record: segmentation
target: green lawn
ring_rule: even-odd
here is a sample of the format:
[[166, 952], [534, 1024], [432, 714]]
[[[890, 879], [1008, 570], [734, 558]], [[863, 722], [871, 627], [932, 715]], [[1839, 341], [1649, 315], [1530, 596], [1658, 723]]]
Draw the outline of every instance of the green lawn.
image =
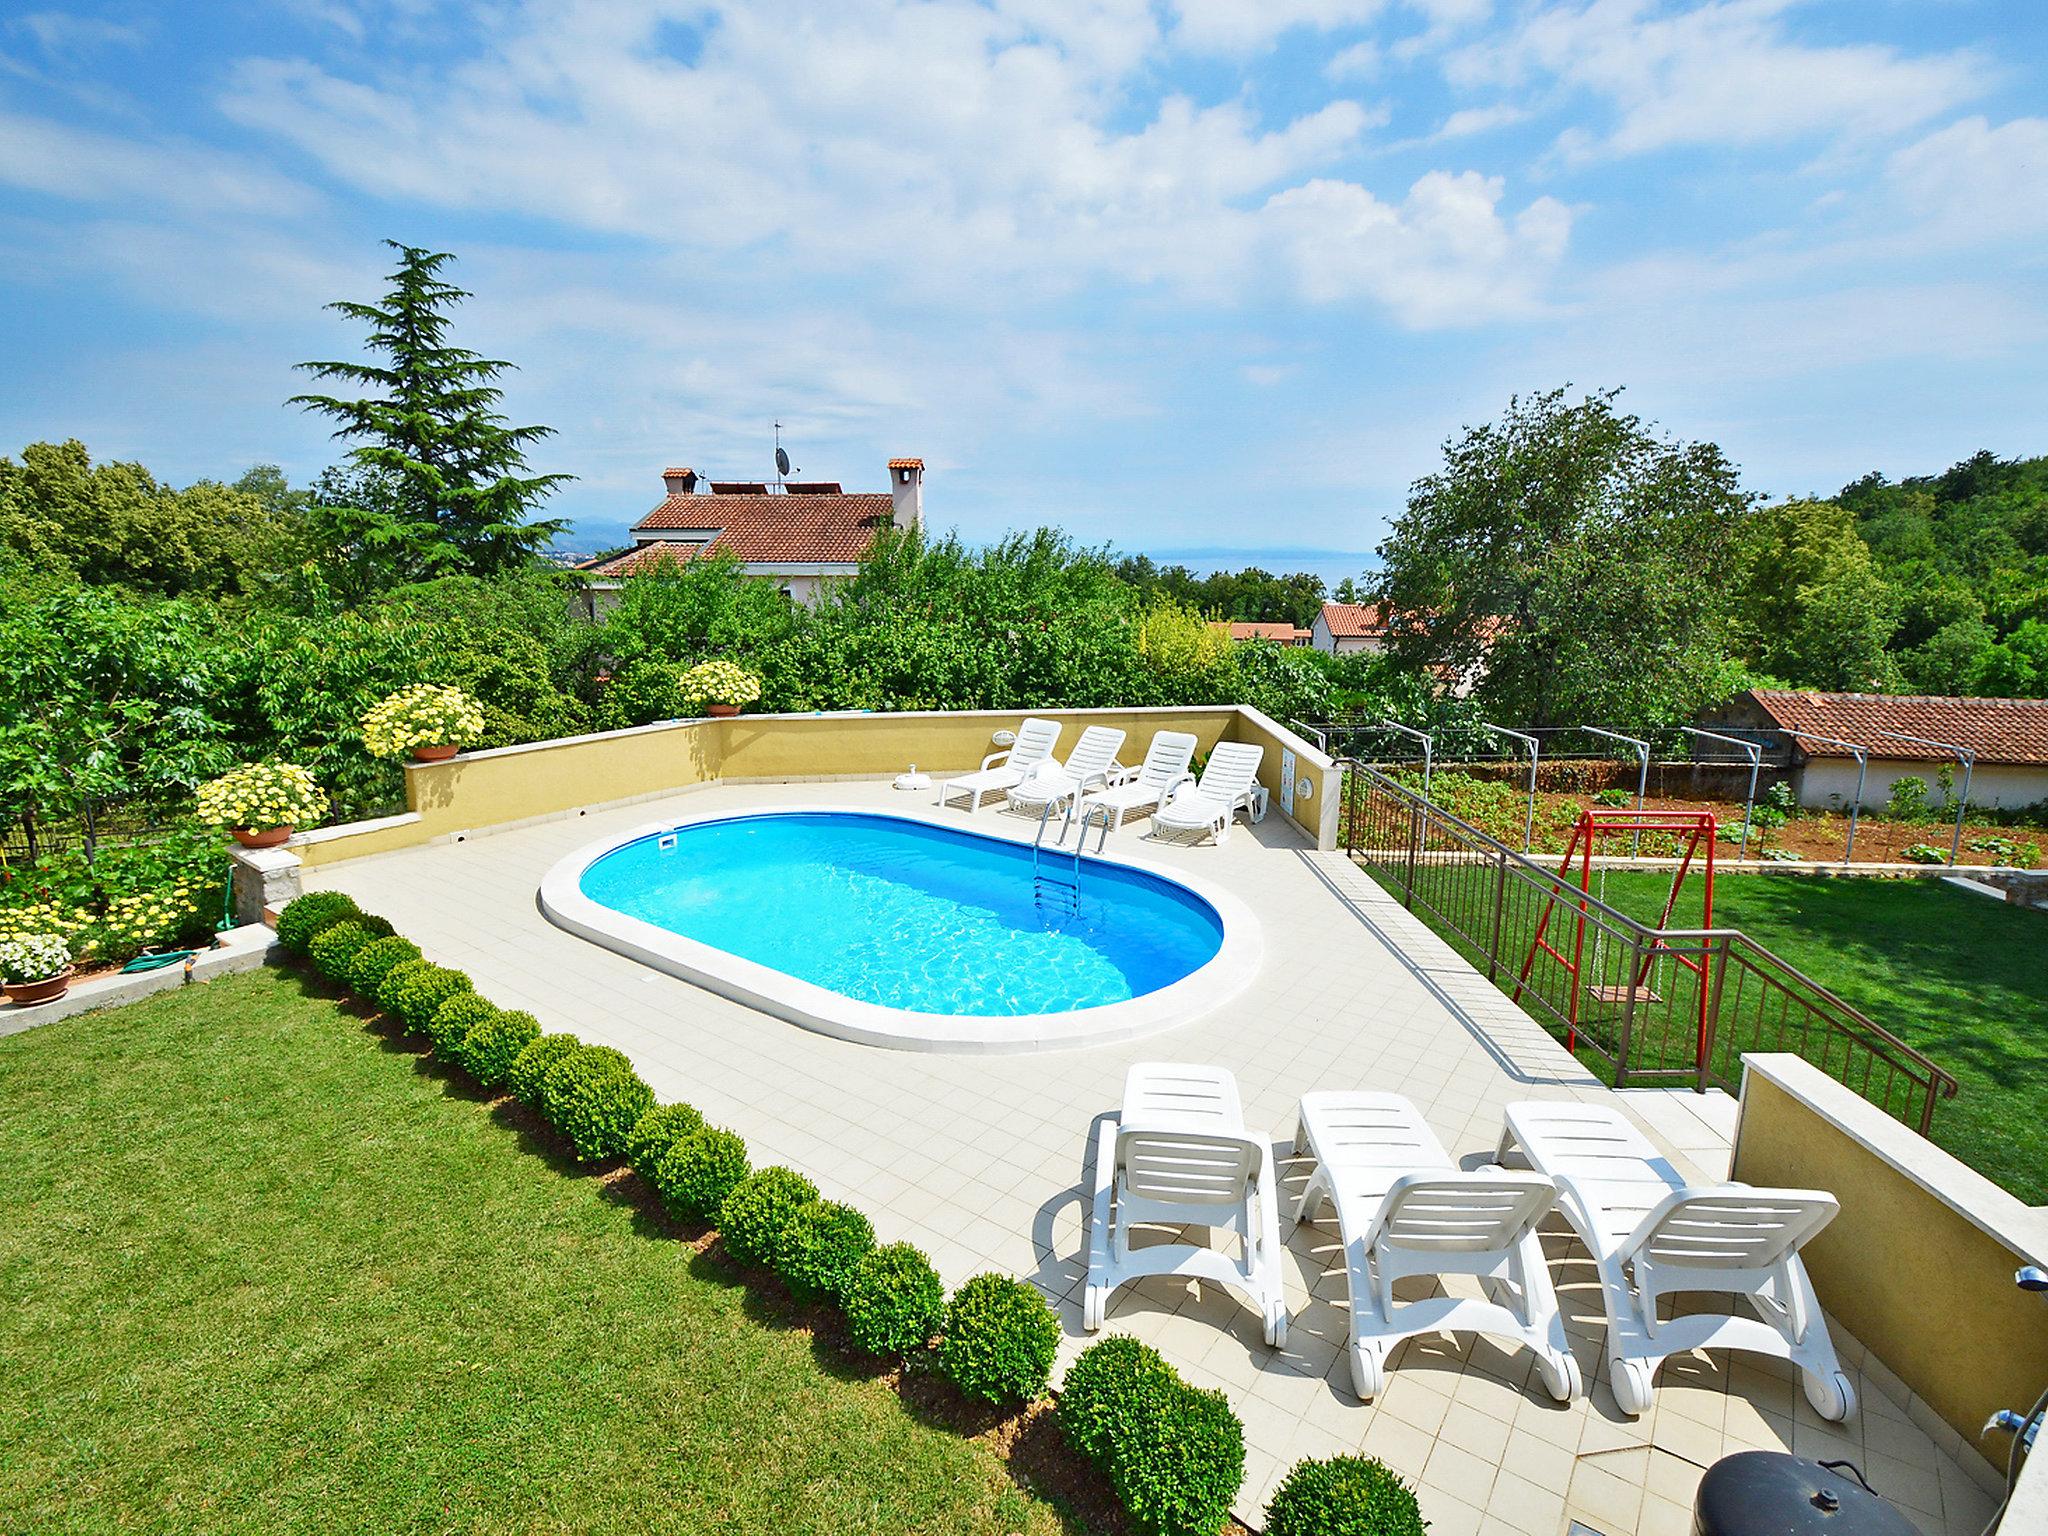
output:
[[[1959, 1079], [1958, 1096], [1937, 1108], [1933, 1139], [2032, 1205], [2048, 1201], [2048, 913], [2012, 907], [1931, 881], [1742, 874], [1716, 880], [1715, 925], [1740, 929], [1942, 1065]], [[1670, 889], [1668, 875], [1608, 873], [1604, 899], [1636, 916], [1654, 919]], [[1694, 879], [1673, 920], [1695, 926], [1700, 918], [1699, 885]]]
[[293, 974], [269, 969], [0, 1039], [0, 1495], [0, 1530], [279, 1532], [1052, 1532], [1053, 1510], [1019, 1492], [992, 1451], [922, 1420], [888, 1386], [837, 1365], [803, 1332], [763, 1320], [761, 1303], [616, 1186], [576, 1173], [560, 1153]]

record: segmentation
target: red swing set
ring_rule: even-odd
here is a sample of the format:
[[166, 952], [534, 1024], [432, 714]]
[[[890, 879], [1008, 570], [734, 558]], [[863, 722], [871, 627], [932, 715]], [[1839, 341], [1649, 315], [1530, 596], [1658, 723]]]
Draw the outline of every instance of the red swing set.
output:
[[1586, 809], [1575, 825], [1558, 871], [1561, 885], [1570, 885], [1574, 859], [1579, 861], [1577, 911], [1568, 955], [1546, 939], [1549, 922], [1561, 898], [1560, 889], [1553, 887], [1521, 968], [1513, 996], [1517, 1001], [1528, 984], [1539, 954], [1548, 954], [1570, 978], [1567, 1047], [1575, 1050], [1580, 1016], [1581, 974], [1591, 888], [1592, 862], [1598, 838], [1621, 833], [1660, 833], [1686, 839], [1656, 928], [1659, 936], [1641, 950], [1641, 963], [1627, 986], [1594, 985], [1585, 989], [1600, 1003], [1658, 1002], [1660, 998], [1646, 986], [1657, 957], [1662, 953], [1699, 975], [1698, 1049], [1702, 1059], [1707, 1048], [1708, 994], [1706, 952], [1694, 957], [1676, 950], [1663, 938], [1689, 872], [1703, 849], [1704, 889], [1701, 928], [1712, 928], [1716, 818], [1712, 812], [1694, 811]]

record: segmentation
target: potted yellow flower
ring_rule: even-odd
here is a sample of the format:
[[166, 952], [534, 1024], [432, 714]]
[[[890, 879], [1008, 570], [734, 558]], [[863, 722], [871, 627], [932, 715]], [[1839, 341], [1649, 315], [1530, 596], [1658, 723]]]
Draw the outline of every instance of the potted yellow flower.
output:
[[70, 951], [64, 939], [54, 934], [21, 934], [0, 941], [0, 983], [9, 1002], [19, 1007], [55, 1000], [66, 992], [73, 973]]
[[293, 763], [247, 763], [201, 786], [196, 794], [200, 820], [226, 828], [244, 848], [266, 848], [281, 845], [297, 827], [317, 822], [326, 810], [327, 800], [310, 771]]
[[760, 678], [729, 661], [714, 660], [701, 663], [684, 672], [677, 689], [681, 697], [712, 717], [737, 716], [744, 705], [759, 700], [762, 690]]
[[461, 689], [446, 685], [416, 684], [389, 695], [361, 717], [361, 734], [367, 748], [375, 757], [398, 758], [409, 753], [420, 762], [444, 761], [454, 756], [460, 747], [477, 739], [485, 729], [481, 706]]

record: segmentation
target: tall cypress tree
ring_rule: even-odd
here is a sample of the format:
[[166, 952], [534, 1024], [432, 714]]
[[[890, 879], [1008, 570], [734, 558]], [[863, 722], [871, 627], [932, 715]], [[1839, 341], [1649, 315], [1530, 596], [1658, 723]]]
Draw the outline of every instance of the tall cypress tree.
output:
[[365, 545], [437, 546], [424, 563], [440, 569], [489, 574], [522, 564], [554, 538], [565, 521], [530, 516], [568, 474], [526, 475], [525, 449], [554, 430], [543, 426], [510, 427], [496, 408], [503, 396], [495, 381], [514, 365], [447, 343], [453, 308], [469, 296], [440, 275], [453, 256], [386, 240], [400, 260], [380, 303], [341, 301], [326, 306], [368, 326], [367, 350], [388, 359], [387, 367], [331, 360], [296, 365], [323, 380], [339, 380], [367, 391], [358, 400], [306, 393], [290, 401], [337, 421], [334, 437], [355, 442], [348, 459], [390, 489], [396, 537], [368, 538]]

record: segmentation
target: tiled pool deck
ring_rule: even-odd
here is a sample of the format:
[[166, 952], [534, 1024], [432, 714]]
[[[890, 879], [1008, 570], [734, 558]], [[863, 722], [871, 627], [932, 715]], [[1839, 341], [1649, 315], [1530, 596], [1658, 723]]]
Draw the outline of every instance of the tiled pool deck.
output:
[[[580, 845], [639, 824], [769, 804], [884, 806], [967, 824], [966, 814], [871, 783], [730, 785], [323, 868], [315, 883], [345, 890], [392, 920], [433, 958], [469, 970], [493, 1000], [630, 1054], [662, 1100], [686, 1100], [745, 1135], [757, 1163], [784, 1162], [872, 1216], [883, 1240], [908, 1239], [928, 1251], [951, 1287], [984, 1268], [1032, 1277], [1058, 1304], [1068, 1331], [1062, 1361], [1080, 1348], [1084, 1163], [1094, 1117], [1116, 1106], [1131, 1061], [1169, 1059], [1224, 1064], [1238, 1076], [1249, 1123], [1289, 1152], [1298, 1096], [1314, 1088], [1370, 1087], [1410, 1096], [1454, 1154], [1469, 1163], [1496, 1146], [1504, 1103], [1527, 1097], [1613, 1098], [1532, 1022], [1339, 855], [1314, 853], [1277, 814], [1218, 849], [1158, 847], [1133, 823], [1111, 845], [1125, 855], [1222, 880], [1264, 924], [1264, 969], [1250, 991], [1208, 1018], [1129, 1044], [1029, 1055], [967, 1056], [890, 1051], [831, 1039], [740, 1006], [553, 928], [534, 902], [542, 872]], [[1574, 1518], [1603, 1536], [1685, 1536], [1696, 1480], [1718, 1456], [1753, 1447], [1852, 1460], [1932, 1536], [1975, 1536], [1994, 1502], [1916, 1423], [1905, 1388], [1838, 1328], [1835, 1342], [1857, 1377], [1862, 1407], [1846, 1426], [1821, 1422], [1789, 1373], [1753, 1356], [1696, 1356], [1666, 1366], [1651, 1413], [1627, 1420], [1606, 1387], [1590, 1261], [1562, 1234], [1545, 1243], [1592, 1395], [1568, 1407], [1554, 1404], [1521, 1357], [1484, 1343], [1418, 1338], [1395, 1356], [1386, 1393], [1370, 1406], [1350, 1394], [1343, 1273], [1332, 1224], [1291, 1231], [1287, 1347], [1267, 1349], [1256, 1316], [1232, 1294], [1154, 1279], [1118, 1292], [1107, 1326], [1151, 1341], [1194, 1382], [1225, 1388], [1244, 1423], [1250, 1453], [1237, 1513], [1256, 1527], [1271, 1485], [1300, 1457], [1364, 1450], [1418, 1481], [1432, 1536], [1559, 1536]], [[1682, 1169], [1707, 1179], [1726, 1176], [1727, 1100], [1627, 1094], [1621, 1100]], [[972, 826], [1028, 840], [1036, 825], [986, 808]], [[1289, 1191], [1306, 1172], [1283, 1161]]]

